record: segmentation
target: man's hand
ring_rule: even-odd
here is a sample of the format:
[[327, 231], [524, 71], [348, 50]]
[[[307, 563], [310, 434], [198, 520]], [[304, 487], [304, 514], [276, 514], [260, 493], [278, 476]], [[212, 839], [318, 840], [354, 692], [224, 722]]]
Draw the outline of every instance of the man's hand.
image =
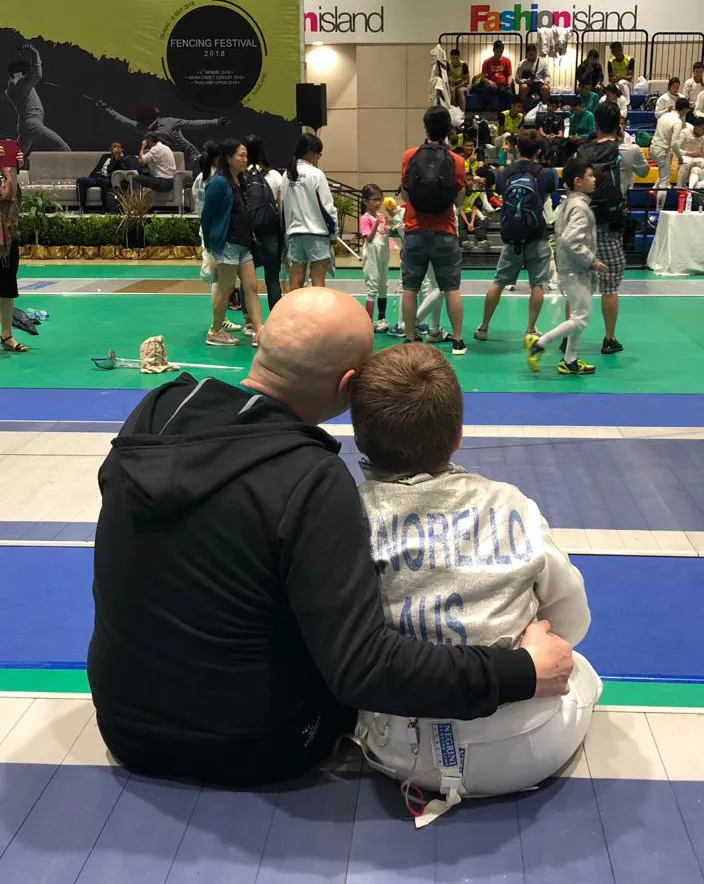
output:
[[607, 265], [602, 262], [598, 260], [593, 264], [593, 269], [600, 274], [605, 274], [607, 271]]
[[527, 626], [520, 647], [527, 650], [533, 660], [536, 671], [536, 698], [543, 698], [564, 695], [569, 692], [568, 680], [574, 666], [571, 646], [562, 639], [550, 632], [550, 623], [544, 620]]
[[217, 125], [220, 126], [225, 126], [230, 124], [230, 119], [226, 117], [221, 117], [217, 118]]

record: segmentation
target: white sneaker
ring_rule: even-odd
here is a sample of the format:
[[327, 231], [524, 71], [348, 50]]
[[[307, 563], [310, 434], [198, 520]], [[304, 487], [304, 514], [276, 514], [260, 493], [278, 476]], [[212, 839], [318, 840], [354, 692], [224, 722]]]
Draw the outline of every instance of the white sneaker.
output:
[[244, 327], [244, 334], [247, 336], [251, 337], [254, 335], [254, 331], [253, 326], [251, 322], [247, 322]]
[[509, 291], [512, 292], [516, 290], [516, 286], [514, 285], [509, 285], [505, 286], [505, 291]]
[[385, 319], [381, 319], [373, 323], [374, 331], [376, 333], [384, 333], [388, 332], [389, 328], [389, 322]]
[[237, 332], [242, 331], [243, 327], [242, 325], [231, 321], [226, 318], [223, 322], [222, 328], [227, 332]]

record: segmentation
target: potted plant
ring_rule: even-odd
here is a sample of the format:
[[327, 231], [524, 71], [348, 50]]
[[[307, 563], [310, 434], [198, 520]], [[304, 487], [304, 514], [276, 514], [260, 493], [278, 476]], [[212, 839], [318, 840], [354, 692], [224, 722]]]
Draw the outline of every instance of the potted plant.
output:
[[333, 192], [333, 201], [338, 213], [339, 231], [340, 237], [344, 233], [345, 223], [346, 216], [355, 217], [355, 201], [348, 195], [342, 192]]
[[30, 250], [32, 255], [38, 257], [44, 257], [44, 247], [40, 245], [40, 239], [44, 238], [48, 230], [50, 213], [63, 214], [63, 208], [58, 202], [41, 191], [37, 192], [29, 196], [23, 197], [21, 207], [22, 215], [26, 217], [34, 238], [34, 244]]
[[133, 189], [119, 189], [116, 193], [116, 199], [120, 214], [118, 229], [126, 249], [144, 248], [145, 243], [145, 225], [147, 217], [151, 211], [151, 203], [149, 191], [143, 188]]

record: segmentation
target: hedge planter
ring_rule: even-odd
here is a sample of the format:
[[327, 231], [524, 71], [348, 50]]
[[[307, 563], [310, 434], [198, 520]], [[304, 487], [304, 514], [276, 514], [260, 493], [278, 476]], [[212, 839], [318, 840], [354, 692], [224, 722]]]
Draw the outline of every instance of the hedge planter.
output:
[[21, 254], [25, 259], [46, 260], [90, 260], [100, 258], [105, 260], [128, 259], [170, 260], [196, 259], [200, 257], [199, 219], [194, 217], [153, 215], [144, 219], [143, 228], [130, 231], [129, 248], [125, 247], [125, 233], [121, 226], [122, 215], [72, 215], [57, 213], [44, 215], [44, 222], [40, 227], [34, 217], [28, 214], [21, 215], [19, 227]]
[[117, 246], [59, 246], [25, 245], [20, 247], [20, 254], [23, 259], [46, 261], [47, 260], [93, 260], [97, 259], [108, 260], [195, 260], [201, 258], [201, 246], [152, 246], [144, 248], [129, 249]]

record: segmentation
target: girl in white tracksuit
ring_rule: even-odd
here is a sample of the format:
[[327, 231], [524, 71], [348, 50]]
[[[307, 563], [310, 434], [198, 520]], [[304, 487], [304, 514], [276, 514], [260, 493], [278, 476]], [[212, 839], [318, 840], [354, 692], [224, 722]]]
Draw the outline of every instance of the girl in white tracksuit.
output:
[[528, 335], [526, 339], [529, 365], [534, 371], [538, 370], [540, 358], [547, 344], [556, 339], [567, 337], [565, 356], [556, 369], [562, 374], [594, 374], [594, 367], [578, 359], [577, 349], [580, 338], [588, 323], [597, 282], [597, 272], [605, 272], [606, 268], [596, 257], [597, 239], [596, 221], [590, 205], [590, 194], [594, 192], [596, 181], [592, 167], [584, 161], [572, 158], [563, 170], [563, 182], [568, 190], [568, 196], [558, 207], [555, 213], [556, 261], [559, 279], [570, 310], [570, 317], [542, 336]]
[[[359, 228], [363, 241], [362, 253], [363, 257], [363, 268], [366, 296], [366, 309], [373, 322], [375, 333], [386, 333], [389, 327], [386, 316], [388, 289], [389, 249], [389, 221], [392, 214], [384, 207], [383, 194], [380, 188], [374, 184], [368, 184], [363, 187], [362, 196], [364, 211], [359, 220]], [[374, 306], [376, 302], [377, 308], [377, 321], [374, 321]]]

